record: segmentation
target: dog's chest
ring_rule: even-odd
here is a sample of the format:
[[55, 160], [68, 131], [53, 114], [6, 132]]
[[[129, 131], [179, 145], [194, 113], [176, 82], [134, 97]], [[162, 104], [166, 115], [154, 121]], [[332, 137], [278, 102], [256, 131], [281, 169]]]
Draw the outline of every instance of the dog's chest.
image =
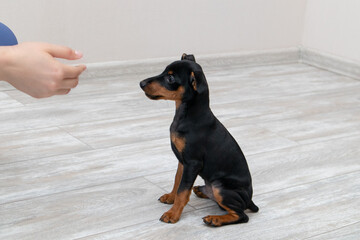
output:
[[183, 152], [185, 148], [186, 142], [185, 136], [182, 134], [181, 133], [181, 122], [176, 119], [175, 118], [171, 125], [170, 130], [170, 135], [171, 141], [175, 147], [178, 152], [181, 153]]
[[178, 152], [181, 153], [184, 151], [186, 143], [186, 141], [185, 137], [181, 137], [177, 132], [171, 132], [170, 135], [171, 141], [174, 145]]

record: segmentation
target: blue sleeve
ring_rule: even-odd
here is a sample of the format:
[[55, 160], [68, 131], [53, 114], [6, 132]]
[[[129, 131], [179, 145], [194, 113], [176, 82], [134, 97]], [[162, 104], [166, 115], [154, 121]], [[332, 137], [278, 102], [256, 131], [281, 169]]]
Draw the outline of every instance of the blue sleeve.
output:
[[14, 34], [8, 27], [0, 22], [0, 46], [9, 46], [18, 44], [18, 42], [15, 35]]

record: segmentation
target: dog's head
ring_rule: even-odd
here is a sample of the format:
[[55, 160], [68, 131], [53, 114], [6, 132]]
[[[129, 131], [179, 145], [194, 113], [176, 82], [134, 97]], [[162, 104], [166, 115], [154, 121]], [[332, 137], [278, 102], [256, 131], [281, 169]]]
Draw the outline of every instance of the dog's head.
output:
[[147, 97], [154, 100], [163, 99], [176, 101], [177, 103], [188, 102], [200, 97], [204, 97], [208, 99], [208, 85], [201, 66], [195, 62], [195, 56], [183, 54], [180, 61], [176, 61], [167, 66], [163, 72], [160, 75], [146, 79], [140, 82], [140, 86], [144, 91]]

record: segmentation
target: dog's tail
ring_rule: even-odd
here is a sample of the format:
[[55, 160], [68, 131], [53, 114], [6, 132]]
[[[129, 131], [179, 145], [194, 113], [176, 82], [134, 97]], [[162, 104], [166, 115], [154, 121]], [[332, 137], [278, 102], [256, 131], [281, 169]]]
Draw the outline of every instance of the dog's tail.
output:
[[252, 200], [248, 206], [248, 210], [249, 209], [253, 212], [258, 212], [259, 210], [259, 208], [255, 205], [253, 201]]

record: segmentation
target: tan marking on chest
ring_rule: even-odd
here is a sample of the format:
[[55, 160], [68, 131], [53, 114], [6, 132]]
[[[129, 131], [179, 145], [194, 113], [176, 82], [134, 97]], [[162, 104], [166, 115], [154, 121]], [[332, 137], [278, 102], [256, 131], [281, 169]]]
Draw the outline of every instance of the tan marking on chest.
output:
[[177, 150], [181, 153], [182, 153], [185, 147], [185, 142], [186, 144], [185, 138], [180, 137], [175, 133], [171, 133], [171, 140], [172, 142], [175, 146]]

